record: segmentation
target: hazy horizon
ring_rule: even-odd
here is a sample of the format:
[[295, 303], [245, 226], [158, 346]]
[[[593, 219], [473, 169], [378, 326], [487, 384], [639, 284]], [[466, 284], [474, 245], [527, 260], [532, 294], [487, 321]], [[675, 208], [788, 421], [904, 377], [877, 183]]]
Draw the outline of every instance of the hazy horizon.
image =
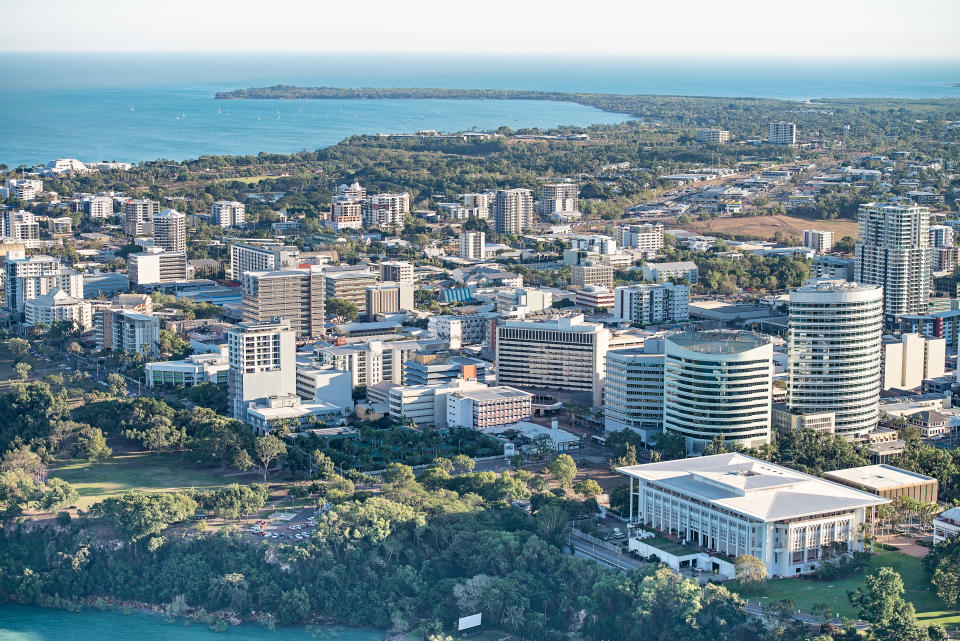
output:
[[585, 8], [571, 0], [490, 0], [480, 8], [469, 4], [429, 1], [415, 8], [386, 0], [363, 0], [349, 5], [301, 0], [276, 0], [267, 8], [257, 0], [236, 0], [228, 5], [192, 0], [168, 0], [161, 8], [119, 0], [73, 1], [48, 0], [40, 17], [34, 4], [7, 3], [0, 29], [0, 52], [151, 52], [449, 54], [563, 54], [580, 56], [743, 57], [823, 59], [839, 57], [853, 59], [960, 58], [956, 27], [960, 20], [960, 4], [952, 0], [916, 0], [908, 6], [896, 0], [875, 0], [869, 3], [810, 0], [796, 7], [773, 7], [764, 0], [739, 0], [733, 3], [717, 3], [710, 0], [688, 0], [681, 15], [671, 4], [625, 4], [612, 0], [600, 0]]

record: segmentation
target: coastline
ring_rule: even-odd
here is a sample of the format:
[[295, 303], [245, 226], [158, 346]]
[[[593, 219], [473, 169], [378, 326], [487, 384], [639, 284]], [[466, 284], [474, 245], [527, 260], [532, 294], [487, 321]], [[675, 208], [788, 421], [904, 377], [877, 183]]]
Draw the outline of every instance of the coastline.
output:
[[[212, 631], [221, 631], [233, 626], [244, 625], [260, 625], [270, 631], [277, 625], [273, 614], [252, 612], [243, 617], [231, 610], [208, 611], [202, 607], [189, 606], [177, 615], [169, 614], [165, 605], [136, 600], [99, 596], [86, 598], [81, 601], [65, 601], [61, 603], [27, 604], [8, 599], [2, 603], [68, 612], [81, 612], [85, 610], [108, 611], [119, 612], [123, 614], [134, 612], [151, 615], [170, 622], [180, 620], [187, 621], [193, 624], [208, 625]], [[384, 641], [403, 641], [406, 633], [392, 634], [372, 626], [358, 626], [321, 616], [311, 616], [308, 620], [290, 625], [308, 630], [315, 626], [378, 630], [382, 632]]]

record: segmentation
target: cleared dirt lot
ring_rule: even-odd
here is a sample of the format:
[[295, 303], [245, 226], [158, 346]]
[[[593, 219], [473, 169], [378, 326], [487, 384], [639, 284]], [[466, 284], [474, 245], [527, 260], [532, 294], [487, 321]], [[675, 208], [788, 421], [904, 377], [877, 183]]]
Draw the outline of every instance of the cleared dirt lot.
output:
[[749, 217], [739, 218], [723, 218], [706, 221], [694, 221], [684, 227], [689, 230], [704, 234], [715, 233], [741, 234], [764, 237], [770, 239], [779, 231], [799, 237], [805, 229], [813, 229], [833, 231], [837, 240], [845, 236], [856, 237], [857, 229], [857, 222], [850, 220], [813, 220], [784, 215]]

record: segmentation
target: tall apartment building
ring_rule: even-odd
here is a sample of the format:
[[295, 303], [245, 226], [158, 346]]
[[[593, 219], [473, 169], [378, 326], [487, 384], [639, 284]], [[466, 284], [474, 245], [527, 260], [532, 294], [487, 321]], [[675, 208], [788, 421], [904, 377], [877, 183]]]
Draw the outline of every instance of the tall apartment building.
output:
[[586, 263], [581, 265], [575, 265], [571, 267], [571, 285], [578, 287], [583, 287], [593, 285], [601, 286], [609, 289], [613, 289], [614, 277], [614, 270], [613, 266], [604, 264], [597, 264], [592, 261], [586, 261]]
[[616, 231], [616, 241], [619, 246], [636, 250], [650, 256], [655, 255], [664, 245], [664, 226], [659, 223], [647, 223], [643, 224], [632, 224], [617, 226]]
[[377, 314], [391, 314], [414, 309], [412, 285], [408, 282], [385, 282], [365, 287], [365, 308], [367, 317], [372, 320]]
[[589, 403], [596, 407], [601, 405], [606, 356], [611, 338], [610, 332], [601, 325], [585, 322], [582, 315], [543, 321], [509, 321], [498, 324], [496, 328], [495, 348], [498, 383], [541, 393], [547, 396], [560, 396]]
[[578, 212], [578, 186], [574, 183], [554, 183], [541, 186], [540, 203], [540, 209], [541, 213], [548, 216], [555, 213]]
[[404, 261], [385, 261], [380, 264], [380, 277], [381, 281], [390, 281], [400, 283], [414, 283], [414, 267], [411, 263]]
[[862, 438], [877, 426], [880, 389], [883, 289], [875, 285], [863, 285], [837, 280], [812, 280], [790, 293], [788, 353], [788, 383], [787, 406], [793, 414], [815, 414], [830, 412], [835, 413], [835, 433], [850, 439]]
[[262, 403], [273, 397], [285, 397], [296, 394], [296, 352], [295, 335], [288, 320], [273, 319], [262, 322], [244, 322], [228, 332], [228, 381], [230, 404], [233, 417], [248, 423], [247, 410], [251, 403]]
[[680, 262], [656, 263], [645, 263], [642, 267], [642, 274], [643, 280], [648, 282], [665, 281], [673, 279], [685, 279], [691, 284], [697, 283], [698, 279], [698, 266], [693, 261], [678, 261]]
[[363, 201], [362, 213], [364, 226], [371, 227], [378, 227], [382, 229], [395, 229], [402, 228], [410, 211], [409, 202], [409, 195], [406, 191], [402, 193], [382, 193], [369, 196]]
[[171, 252], [186, 252], [186, 215], [173, 209], [164, 209], [153, 218], [153, 232], [155, 245]]
[[8, 197], [15, 198], [24, 201], [31, 201], [41, 194], [43, 188], [43, 184], [42, 180], [30, 179], [6, 179], [4, 189]]
[[236, 242], [230, 246], [230, 267], [229, 278], [239, 282], [243, 273], [249, 271], [267, 271], [298, 267], [299, 249], [295, 246], [284, 246], [277, 244], [257, 244]]
[[497, 233], [508, 234], [520, 234], [530, 228], [533, 222], [533, 199], [530, 190], [518, 188], [517, 189], [497, 190], [494, 208], [495, 229]]
[[4, 277], [6, 297], [6, 309], [13, 314], [18, 315], [24, 312], [24, 305], [27, 300], [32, 300], [59, 289], [72, 298], [83, 299], [83, 277], [80, 273], [62, 266], [58, 258], [47, 256], [35, 255], [24, 258], [7, 258], [4, 262]]
[[796, 123], [779, 121], [781, 122], [770, 122], [768, 129], [768, 143], [774, 145], [795, 145], [797, 141]]
[[26, 249], [34, 249], [40, 247], [40, 229], [34, 213], [21, 210], [7, 210], [5, 218], [5, 234], [15, 242], [22, 243]]
[[664, 364], [663, 341], [648, 338], [642, 347], [612, 350], [607, 352], [603, 402], [604, 412], [604, 429], [608, 433], [629, 429], [640, 434], [646, 444], [654, 442], [663, 431], [664, 379]]
[[469, 231], [463, 230], [460, 235], [460, 245], [459, 254], [460, 258], [472, 260], [486, 260], [485, 241], [485, 233], [477, 231]]
[[362, 315], [367, 313], [366, 304], [366, 288], [377, 283], [379, 276], [373, 273], [360, 271], [352, 272], [342, 271], [344, 272], [330, 272], [325, 275], [326, 298], [341, 298], [352, 302], [358, 306], [359, 313]]
[[487, 220], [492, 217], [496, 198], [494, 193], [486, 192], [488, 193], [470, 193], [462, 195], [464, 206], [469, 216], [475, 216], [483, 220]]
[[689, 307], [690, 291], [688, 286], [668, 283], [640, 284], [615, 288], [614, 293], [614, 316], [618, 323], [635, 323], [643, 325], [680, 322], [689, 320]]
[[773, 343], [766, 337], [748, 332], [715, 330], [685, 332], [664, 338], [665, 361], [664, 382], [664, 431], [685, 437], [689, 452], [701, 452], [717, 436], [725, 442], [748, 447], [756, 447], [770, 442]]
[[131, 199], [124, 202], [123, 208], [124, 224], [124, 232], [128, 237], [147, 236], [151, 235], [153, 231], [152, 223], [155, 216], [160, 213], [160, 202], [147, 199]]
[[927, 338], [915, 333], [906, 333], [899, 336], [887, 336], [882, 339], [882, 372], [881, 389], [916, 389], [921, 387], [923, 381], [941, 377], [945, 375], [946, 342], [945, 338]]
[[114, 299], [108, 306], [97, 309], [94, 318], [96, 342], [99, 348], [149, 355], [157, 353], [159, 337], [160, 319], [152, 315], [152, 302], [148, 295], [122, 294]]
[[929, 243], [929, 211], [923, 207], [873, 203], [860, 206], [858, 218], [858, 239], [855, 247], [856, 257], [855, 281], [865, 285], [883, 285], [884, 312], [889, 320], [896, 321], [901, 315], [926, 313], [930, 291], [932, 287], [931, 254]]
[[703, 128], [696, 131], [696, 142], [702, 144], [722, 144], [728, 142], [730, 139], [730, 131], [722, 129]]
[[946, 225], [931, 225], [929, 228], [929, 243], [931, 247], [952, 247], [954, 244], [954, 228]]
[[802, 246], [812, 249], [819, 253], [826, 253], [831, 251], [834, 243], [834, 233], [830, 231], [826, 231], [810, 229], [803, 232]]
[[312, 267], [305, 269], [296, 269], [250, 272], [245, 272], [242, 277], [242, 316], [246, 323], [263, 323], [278, 318], [283, 319], [297, 338], [319, 338], [325, 336], [325, 300], [326, 296], [324, 275], [321, 268]]
[[141, 286], [177, 282], [187, 280], [187, 254], [183, 251], [165, 251], [157, 247], [149, 247], [145, 252], [128, 255], [128, 276], [130, 284], [134, 286]]
[[331, 205], [330, 221], [335, 231], [340, 231], [344, 229], [361, 229], [363, 225], [363, 203], [359, 200], [336, 200]]
[[234, 201], [215, 201], [211, 207], [211, 220], [212, 224], [218, 225], [223, 228], [236, 227], [243, 227], [245, 223], [245, 206], [243, 203]]
[[88, 214], [91, 218], [98, 219], [107, 219], [112, 217], [114, 213], [113, 197], [96, 195], [84, 197], [81, 201], [82, 211]]
[[338, 186], [337, 191], [334, 195], [334, 200], [342, 199], [351, 200], [361, 200], [365, 199], [367, 195], [367, 191], [355, 180], [351, 185], [343, 184]]

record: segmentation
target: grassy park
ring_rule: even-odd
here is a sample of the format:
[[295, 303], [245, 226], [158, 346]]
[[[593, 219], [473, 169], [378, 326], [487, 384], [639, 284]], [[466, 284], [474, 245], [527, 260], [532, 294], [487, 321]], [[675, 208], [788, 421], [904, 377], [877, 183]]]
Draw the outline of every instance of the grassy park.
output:
[[[768, 582], [763, 592], [743, 595], [751, 602], [763, 604], [785, 599], [794, 600], [797, 608], [809, 613], [817, 603], [829, 603], [842, 618], [857, 618], [857, 612], [849, 603], [847, 593], [864, 585], [864, 576], [882, 567], [891, 567], [901, 575], [905, 589], [904, 598], [915, 605], [918, 620], [924, 624], [939, 623], [950, 629], [960, 627], [960, 611], [950, 610], [941, 602], [931, 585], [929, 576], [924, 569], [920, 559], [892, 551], [875, 554], [865, 571], [844, 579], [826, 582], [797, 578], [776, 579]], [[731, 589], [737, 591], [736, 584], [730, 584]]]
[[238, 479], [231, 476], [226, 476], [214, 467], [197, 465], [183, 459], [190, 454], [133, 452], [117, 453], [101, 464], [78, 460], [71, 460], [53, 465], [49, 471], [49, 477], [59, 477], [73, 485], [80, 496], [78, 507], [85, 508], [108, 497], [135, 489], [147, 491], [172, 491], [192, 488], [205, 489], [221, 487], [236, 482], [250, 480], [245, 477]]

